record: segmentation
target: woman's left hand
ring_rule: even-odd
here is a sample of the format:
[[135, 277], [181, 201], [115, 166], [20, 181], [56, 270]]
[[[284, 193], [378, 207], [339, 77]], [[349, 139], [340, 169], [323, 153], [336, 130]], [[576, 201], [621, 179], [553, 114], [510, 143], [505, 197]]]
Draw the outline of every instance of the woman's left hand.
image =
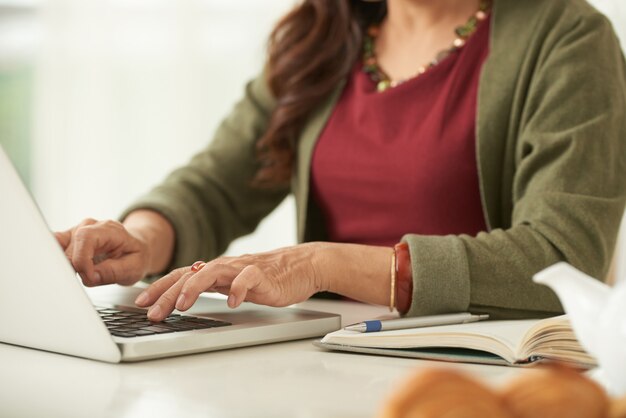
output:
[[[135, 302], [140, 307], [152, 306], [148, 312], [148, 319], [157, 322], [163, 320], [175, 309], [185, 311], [193, 305], [201, 293], [207, 291], [217, 292], [228, 295], [227, 305], [233, 309], [245, 301], [277, 307], [286, 306], [304, 301], [317, 292], [329, 290], [364, 301], [384, 304], [390, 294], [384, 290], [388, 288], [389, 248], [358, 245], [315, 242], [288, 247], [268, 252], [236, 257], [221, 257], [207, 263], [195, 273], [190, 266], [174, 270], [151, 285], [139, 295]], [[348, 290], [340, 283], [349, 278]]]

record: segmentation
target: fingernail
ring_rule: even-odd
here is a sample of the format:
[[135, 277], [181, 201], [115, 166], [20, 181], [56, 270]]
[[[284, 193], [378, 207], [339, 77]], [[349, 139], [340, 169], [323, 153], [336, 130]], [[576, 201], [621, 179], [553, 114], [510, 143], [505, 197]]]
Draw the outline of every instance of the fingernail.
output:
[[155, 305], [149, 310], [147, 315], [148, 315], [149, 318], [159, 318], [161, 315], [161, 308], [159, 305]]
[[135, 303], [137, 305], [144, 305], [146, 304], [148, 299], [148, 295], [147, 292], [144, 291], [136, 298]]
[[228, 297], [227, 302], [228, 306], [232, 308], [234, 308], [235, 307], [236, 299], [234, 294], [230, 294]]
[[176, 304], [176, 308], [180, 310], [184, 309], [185, 307], [185, 295], [181, 293], [178, 298]]
[[94, 275], [94, 283], [96, 284], [100, 284], [102, 282], [102, 278], [100, 273], [99, 272], [95, 272]]

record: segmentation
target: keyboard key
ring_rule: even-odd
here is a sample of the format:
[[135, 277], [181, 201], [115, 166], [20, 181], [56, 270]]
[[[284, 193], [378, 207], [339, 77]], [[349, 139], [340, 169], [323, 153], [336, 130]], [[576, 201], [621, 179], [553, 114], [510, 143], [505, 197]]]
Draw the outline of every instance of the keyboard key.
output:
[[156, 326], [158, 325], [154, 325], [147, 327], [141, 329], [152, 331], [155, 333], [159, 334], [164, 333], [168, 333], [175, 332], [175, 330], [166, 328], [167, 327]]
[[113, 330], [116, 332], [131, 333], [136, 330], [135, 329], [124, 327], [118, 327]]
[[114, 330], [110, 332], [112, 335], [120, 337], [134, 337], [137, 335], [130, 333], [122, 332], [116, 331], [118, 330]]
[[135, 329], [137, 330], [133, 330], [131, 333], [137, 336], [155, 335], [155, 332], [144, 329]]
[[131, 322], [115, 320], [116, 321], [111, 321], [105, 323], [115, 326], [127, 326], [131, 324]]
[[118, 315], [126, 318], [145, 317], [146, 315], [145, 313], [129, 312], [122, 312], [117, 314]]
[[134, 329], [138, 329], [147, 327], [152, 325], [153, 324], [148, 321], [140, 321], [142, 322], [131, 323], [124, 325], [125, 327]]

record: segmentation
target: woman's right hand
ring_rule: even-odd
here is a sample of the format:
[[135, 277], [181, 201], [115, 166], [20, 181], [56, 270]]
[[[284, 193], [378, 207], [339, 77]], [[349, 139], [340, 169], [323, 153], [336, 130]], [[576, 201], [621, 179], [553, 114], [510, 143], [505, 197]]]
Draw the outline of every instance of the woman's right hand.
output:
[[140, 233], [132, 232], [119, 222], [110, 220], [102, 221], [97, 221], [93, 219], [85, 219], [78, 225], [66, 231], [54, 233], [65, 253], [86, 286], [93, 286], [116, 283], [123, 285], [132, 285], [149, 273], [150, 265], [149, 245], [147, 241]]

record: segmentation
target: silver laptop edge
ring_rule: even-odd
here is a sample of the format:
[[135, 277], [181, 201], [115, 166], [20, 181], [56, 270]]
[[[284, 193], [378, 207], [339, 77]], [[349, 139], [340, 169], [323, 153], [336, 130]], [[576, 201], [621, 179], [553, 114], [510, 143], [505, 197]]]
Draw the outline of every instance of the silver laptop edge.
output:
[[1, 146], [0, 149], [0, 342], [108, 362], [135, 361], [282, 341], [316, 337], [340, 328], [340, 315], [289, 308], [272, 308], [246, 304], [235, 310], [230, 310], [223, 300], [202, 296], [188, 314], [228, 321], [233, 326], [149, 336], [125, 338], [111, 336], [93, 306], [92, 301], [107, 306], [134, 306], [133, 299], [141, 289], [123, 287], [115, 285], [89, 289], [84, 288], [44, 220], [40, 212]]

